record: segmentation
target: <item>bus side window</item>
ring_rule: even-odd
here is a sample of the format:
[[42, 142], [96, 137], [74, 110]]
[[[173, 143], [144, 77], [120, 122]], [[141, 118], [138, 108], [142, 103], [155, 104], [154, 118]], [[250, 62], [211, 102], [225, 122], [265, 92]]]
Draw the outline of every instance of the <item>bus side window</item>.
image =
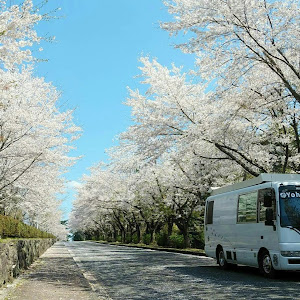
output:
[[252, 222], [252, 223], [257, 221], [257, 191], [253, 192], [252, 192], [240, 195], [238, 200], [237, 221], [239, 223], [245, 223]]
[[272, 205], [273, 203], [274, 220], [275, 218], [275, 211], [276, 211], [275, 207], [276, 202], [275, 201], [275, 193], [273, 188], [267, 188], [263, 189], [260, 189], [258, 192], [258, 214], [259, 222], [264, 222], [266, 219], [266, 208], [264, 205], [264, 197], [265, 195], [269, 195], [274, 199]]
[[210, 201], [207, 203], [206, 216], [206, 224], [213, 224], [213, 213], [214, 201]]

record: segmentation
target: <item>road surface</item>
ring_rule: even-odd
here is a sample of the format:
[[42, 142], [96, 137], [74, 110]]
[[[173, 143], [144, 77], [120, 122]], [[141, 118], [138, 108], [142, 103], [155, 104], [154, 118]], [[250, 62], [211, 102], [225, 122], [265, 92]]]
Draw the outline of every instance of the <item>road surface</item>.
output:
[[234, 271], [223, 271], [219, 269], [214, 260], [210, 258], [174, 253], [100, 244], [89, 242], [74, 242], [65, 244], [90, 283], [101, 299], [126, 300], [133, 299], [146, 300], [162, 300], [225, 299], [300, 299], [300, 273], [282, 273], [278, 279], [274, 280], [265, 279], [259, 273], [257, 269], [248, 267], [239, 267]]

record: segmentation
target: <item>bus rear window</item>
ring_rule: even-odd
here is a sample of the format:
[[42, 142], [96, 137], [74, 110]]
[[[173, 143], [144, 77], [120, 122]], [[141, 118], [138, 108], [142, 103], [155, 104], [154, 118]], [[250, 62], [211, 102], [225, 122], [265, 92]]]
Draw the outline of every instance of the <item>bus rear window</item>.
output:
[[213, 224], [213, 213], [214, 201], [210, 201], [207, 203], [206, 216], [206, 224]]

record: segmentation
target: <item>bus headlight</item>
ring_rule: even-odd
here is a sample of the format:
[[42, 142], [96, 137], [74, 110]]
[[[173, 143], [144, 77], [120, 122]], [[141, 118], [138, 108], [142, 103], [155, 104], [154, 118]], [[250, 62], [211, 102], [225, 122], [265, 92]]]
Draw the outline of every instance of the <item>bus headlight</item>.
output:
[[300, 257], [300, 251], [281, 251], [281, 255], [285, 257]]

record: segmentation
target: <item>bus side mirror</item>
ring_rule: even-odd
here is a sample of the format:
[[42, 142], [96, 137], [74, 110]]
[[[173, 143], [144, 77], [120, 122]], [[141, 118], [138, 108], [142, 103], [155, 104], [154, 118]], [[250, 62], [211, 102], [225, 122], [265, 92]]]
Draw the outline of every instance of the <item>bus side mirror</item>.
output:
[[273, 197], [271, 195], [267, 194], [265, 194], [264, 197], [264, 207], [269, 208], [271, 208], [273, 204]]
[[266, 214], [266, 216], [265, 225], [270, 226], [274, 226], [273, 216], [274, 214], [273, 209], [268, 207], [265, 212]]

